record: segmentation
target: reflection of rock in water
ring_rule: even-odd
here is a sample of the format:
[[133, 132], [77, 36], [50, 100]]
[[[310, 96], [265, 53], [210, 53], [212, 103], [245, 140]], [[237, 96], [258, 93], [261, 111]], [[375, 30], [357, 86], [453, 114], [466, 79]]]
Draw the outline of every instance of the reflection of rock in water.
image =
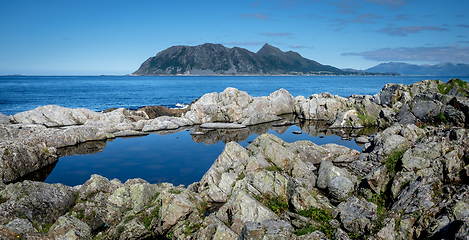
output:
[[192, 135], [192, 140], [197, 143], [203, 143], [207, 145], [210, 145], [218, 143], [220, 141], [224, 142], [225, 144], [229, 142], [234, 141], [239, 142], [247, 140], [251, 133], [249, 129], [247, 128], [244, 128], [240, 129], [222, 129], [207, 131], [199, 130], [201, 131], [193, 131], [196, 132], [204, 132], [203, 136], [202, 134]]
[[299, 125], [303, 132], [307, 133], [312, 136], [315, 137], [326, 135], [324, 136], [330, 136], [334, 135], [339, 136], [345, 138], [355, 137], [364, 135], [369, 136], [374, 134], [379, 130], [375, 127], [369, 127], [360, 129], [344, 128], [330, 129], [327, 121], [300, 120]]
[[49, 165], [43, 168], [30, 173], [16, 180], [15, 182], [21, 182], [25, 180], [38, 181], [44, 182], [56, 166], [57, 162], [54, 163]]
[[106, 141], [91, 141], [89, 142], [81, 143], [76, 145], [57, 149], [57, 152], [60, 157], [66, 156], [79, 155], [93, 154], [98, 153], [103, 151], [106, 146]]
[[[203, 143], [207, 145], [215, 144], [222, 140], [225, 144], [232, 141], [239, 142], [246, 141], [251, 134], [261, 135], [262, 134], [267, 133], [269, 129], [279, 129], [283, 129], [283, 127], [272, 128], [272, 123], [264, 123], [262, 124], [254, 125], [239, 129], [204, 129], [197, 127], [193, 127], [191, 130], [192, 134], [192, 140], [197, 143]], [[288, 128], [288, 126], [285, 127]]]
[[188, 130], [188, 128], [186, 127], [180, 127], [176, 129], [166, 130], [162, 130], [151, 132], [151, 133], [159, 135], [167, 135], [180, 132]]
[[194, 126], [190, 128], [192, 140], [197, 143], [203, 143], [207, 145], [215, 144], [222, 140], [225, 144], [231, 141], [239, 142], [246, 141], [251, 134], [260, 135], [266, 133], [271, 129], [280, 135], [286, 132], [292, 124], [300, 127], [302, 131], [314, 137], [324, 136], [330, 136], [334, 135], [349, 139], [349, 138], [364, 135], [369, 136], [377, 132], [377, 128], [349, 129], [329, 129], [329, 125], [327, 121], [316, 121], [300, 119], [296, 118], [295, 115], [290, 114], [288, 115], [283, 115], [281, 120], [273, 122], [247, 126], [246, 128], [238, 129], [203, 129], [198, 126]]

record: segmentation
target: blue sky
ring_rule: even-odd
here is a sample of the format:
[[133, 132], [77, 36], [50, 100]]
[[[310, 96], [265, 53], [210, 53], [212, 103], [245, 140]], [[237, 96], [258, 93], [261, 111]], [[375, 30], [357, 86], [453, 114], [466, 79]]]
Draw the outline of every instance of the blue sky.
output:
[[176, 45], [197, 45], [205, 43], [219, 43], [229, 47], [238, 46], [256, 53], [266, 42], [285, 51], [297, 51], [304, 57], [329, 65], [341, 68], [367, 69], [382, 62], [398, 61], [416, 64], [459, 63], [469, 63], [469, 0], [351, 0], [269, 1], [265, 0], [253, 1], [225, 1], [185, 0], [159, 1], [139, 0], [131, 1], [83, 0], [79, 1], [65, 0], [50, 1], [46, 0], [0, 0], [0, 74], [51, 75], [73, 75], [126, 74], [134, 72], [146, 59], [167, 48]]

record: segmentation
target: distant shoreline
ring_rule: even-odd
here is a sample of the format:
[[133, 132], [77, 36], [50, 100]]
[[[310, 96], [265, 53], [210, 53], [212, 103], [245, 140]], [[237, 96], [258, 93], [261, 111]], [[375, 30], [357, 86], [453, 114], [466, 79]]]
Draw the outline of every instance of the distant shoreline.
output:
[[275, 77], [279, 76], [286, 77], [284, 76], [295, 77], [309, 76], [313, 77], [318, 76], [318, 77], [327, 76], [334, 76], [355, 77], [353, 76], [362, 77], [417, 77], [427, 77], [450, 78], [465, 78], [469, 77], [469, 76], [441, 75], [408, 75], [402, 74], [398, 75], [392, 74], [352, 74], [348, 75], [328, 74], [309, 74], [297, 75], [287, 74], [265, 75], [255, 75], [249, 74], [243, 75], [239, 74], [233, 75], [219, 74], [205, 75], [191, 74], [169, 75], [136, 75], [132, 74], [118, 75], [34, 75], [12, 74], [8, 74], [6, 75], [0, 75], [0, 77]]

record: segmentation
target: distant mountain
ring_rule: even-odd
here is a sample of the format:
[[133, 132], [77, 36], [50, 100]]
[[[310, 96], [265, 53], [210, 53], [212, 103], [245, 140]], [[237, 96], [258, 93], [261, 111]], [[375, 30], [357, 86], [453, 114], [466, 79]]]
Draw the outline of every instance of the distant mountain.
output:
[[284, 52], [279, 49], [266, 43], [256, 54], [250, 51], [239, 47], [227, 48], [220, 44], [204, 43], [206, 44], [195, 46], [174, 46], [160, 52], [156, 56], [148, 58], [133, 75], [177, 75], [181, 74], [190, 75], [265, 75], [288, 74], [305, 74], [309, 73], [320, 74], [343, 74], [344, 72], [337, 68], [319, 63], [305, 58], [293, 51]]
[[395, 72], [400, 74], [409, 75], [414, 75], [437, 76], [465, 76], [469, 75], [469, 64], [457, 64], [447, 63], [435, 65], [417, 65], [398, 62], [391, 62], [387, 63], [382, 63], [378, 65], [371, 68], [364, 70], [368, 72], [385, 73]]

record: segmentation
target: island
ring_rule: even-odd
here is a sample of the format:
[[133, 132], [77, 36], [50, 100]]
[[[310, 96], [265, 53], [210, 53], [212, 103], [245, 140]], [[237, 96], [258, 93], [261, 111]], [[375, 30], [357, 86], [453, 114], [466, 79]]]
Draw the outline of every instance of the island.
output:
[[399, 75], [394, 73], [374, 73], [362, 71], [352, 71], [342, 70], [332, 66], [327, 65], [323, 65], [313, 60], [302, 57], [299, 53], [291, 51], [285, 52], [276, 47], [266, 44], [261, 48], [258, 52], [254, 53], [246, 49], [237, 47], [228, 48], [220, 44], [205, 43], [197, 46], [173, 46], [160, 52], [156, 56], [148, 58], [132, 75], [138, 76], [173, 75], [188, 75], [195, 76], [218, 75], [236, 76], [257, 75]]

